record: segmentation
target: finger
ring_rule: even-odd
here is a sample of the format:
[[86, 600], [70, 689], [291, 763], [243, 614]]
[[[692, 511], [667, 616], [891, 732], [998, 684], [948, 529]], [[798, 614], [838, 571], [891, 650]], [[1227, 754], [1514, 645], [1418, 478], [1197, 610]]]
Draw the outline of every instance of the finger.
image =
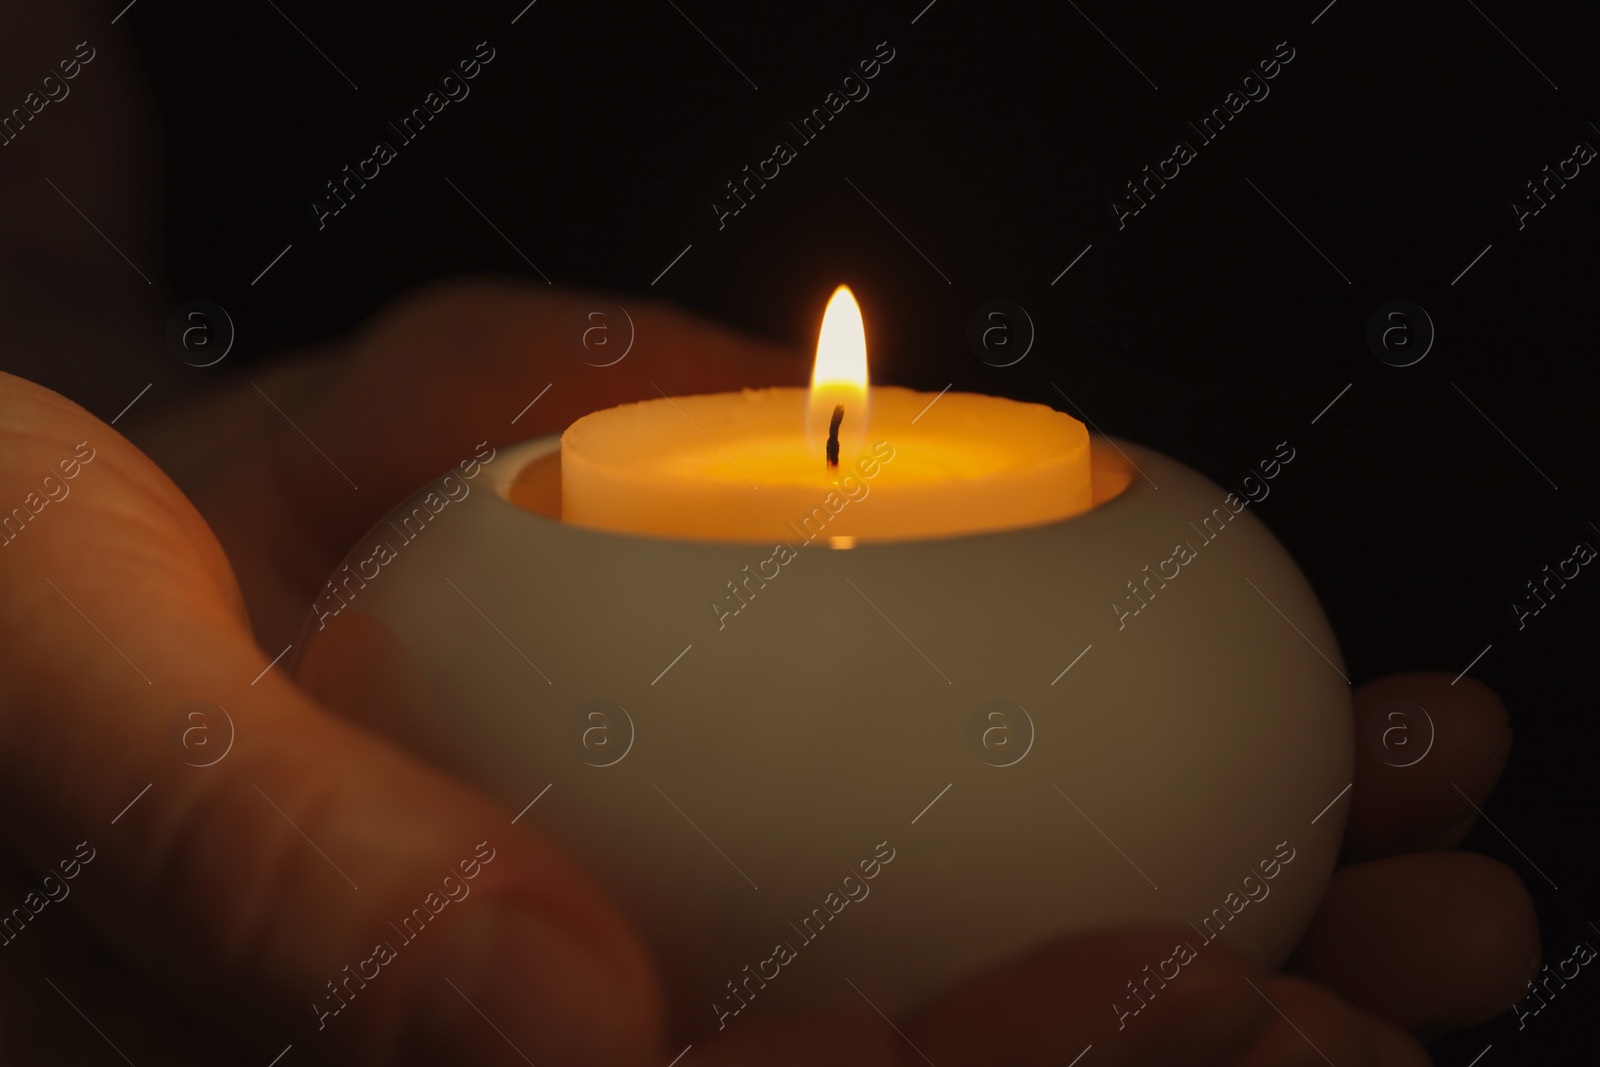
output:
[[657, 302], [628, 300], [627, 317], [606, 327], [619, 336], [632, 332], [632, 348], [621, 361], [606, 367], [591, 366], [579, 358], [585, 310], [597, 302], [591, 295], [549, 291], [520, 284], [480, 281], [454, 284], [400, 302], [373, 320], [317, 386], [287, 400], [296, 421], [349, 471], [362, 490], [355, 494], [285, 426], [279, 470], [305, 496], [299, 501], [340, 551], [420, 482], [451, 468], [483, 440], [494, 446], [561, 431], [582, 415], [617, 404], [651, 398], [805, 381], [808, 367], [793, 354]]
[[1221, 949], [1200, 953], [1169, 983], [1156, 978], [1137, 996], [1126, 983], [1143, 981], [1146, 967], [1159, 967], [1192, 932], [1181, 929], [1121, 931], [1060, 939], [978, 975], [905, 1018], [889, 1020], [870, 999], [871, 990], [858, 989], [860, 1004], [805, 1018], [746, 1022], [694, 1050], [701, 1067], [720, 1067], [756, 1063], [797, 1067], [837, 1063], [851, 1067], [897, 1067], [930, 1061], [942, 1067], [1059, 1065], [1070, 1063], [1092, 1046], [1093, 1062], [1104, 1067], [1196, 1067], [1224, 1062], [1224, 1057], [1248, 1046], [1269, 1024], [1271, 1011], [1243, 979], [1246, 974], [1266, 975]]
[[[352, 340], [283, 364], [203, 408], [139, 428], [135, 439], [196, 502], [239, 570], [257, 632], [274, 642], [292, 638], [337, 558], [394, 503], [487, 448], [561, 431], [589, 412], [633, 400], [806, 381], [807, 365], [797, 354], [739, 334], [659, 303], [629, 299], [625, 314], [607, 313], [608, 344], [628, 353], [610, 367], [585, 364], [580, 339], [598, 302], [590, 296], [502, 282], [457, 282], [405, 298], [380, 314]], [[264, 527], [294, 535], [262, 537]]]
[[1275, 977], [1257, 982], [1259, 995], [1274, 1011], [1273, 1021], [1259, 1035], [1252, 1046], [1235, 1059], [1227, 1061], [1231, 1067], [1318, 1067], [1326, 1062], [1343, 1067], [1430, 1067], [1431, 1060], [1416, 1039], [1394, 1027], [1362, 1013], [1324, 989], [1291, 977]]
[[1096, 1063], [1124, 1067], [1177, 1067], [1228, 1064], [1262, 1067], [1313, 1061], [1307, 1034], [1341, 1067], [1367, 1064], [1406, 1067], [1427, 1063], [1410, 1037], [1301, 982], [1283, 979], [1218, 947], [1178, 954], [1177, 945], [1189, 946], [1187, 929], [1107, 933], [1061, 941], [979, 979], [934, 1004], [908, 1025], [907, 1034], [931, 1061], [941, 1065], [1034, 1064], [1059, 1067], [1093, 1047]]
[[1538, 922], [1530, 896], [1512, 870], [1486, 857], [1465, 853], [1404, 856], [1358, 864], [1339, 870], [1292, 963], [1293, 969], [1325, 984], [1357, 1006], [1405, 1028], [1470, 1026], [1505, 1011], [1521, 994], [1538, 967]]
[[1429, 1060], [1414, 1038], [1307, 983], [1277, 976], [1222, 949], [1194, 953], [1174, 969], [1166, 966], [1190, 932], [1178, 928], [1105, 933], [1062, 939], [980, 975], [907, 1018], [890, 1021], [870, 1003], [801, 1018], [751, 1021], [694, 1049], [700, 1067], [730, 1067], [757, 1062], [774, 1067], [898, 1067], [926, 1061], [948, 1067], [1004, 1063], [1009, 1067], [1060, 1067], [1093, 1050], [1094, 1062], [1109, 1067], [1212, 1067], [1223, 1064], [1258, 1067], [1335, 1062], [1342, 1067], [1425, 1067]]
[[1147, 930], [1086, 935], [1051, 943], [1018, 961], [983, 975], [933, 1004], [907, 1022], [907, 1034], [934, 1063], [950, 1065], [1068, 1063], [1092, 1044], [1096, 1063], [1119, 1066], [1213, 1064], [1245, 1045], [1267, 1024], [1270, 1010], [1244, 980], [1254, 969], [1225, 951], [1179, 951], [1193, 942], [1192, 932], [1180, 928], [1170, 931]]
[[1503, 705], [1488, 687], [1465, 676], [1454, 684], [1442, 673], [1419, 673], [1386, 677], [1359, 687], [1354, 695], [1357, 754], [1352, 804], [1346, 834], [1346, 858], [1357, 859], [1453, 847], [1464, 837], [1506, 764], [1512, 737]]
[[[660, 1015], [644, 951], [591, 884], [535, 833], [511, 830], [508, 812], [309, 703], [250, 641], [217, 545], [168, 481], [115, 433], [52, 394], [0, 375], [0, 500], [24, 500], [35, 479], [86, 438], [97, 452], [75, 475], [70, 496], [49, 504], [0, 553], [0, 649], [5, 649], [0, 717], [0, 825], [9, 845], [43, 870], [77, 853], [83, 861], [61, 906], [76, 910], [127, 959], [180, 995], [251, 1030], [265, 1046], [311, 1045], [362, 1064], [421, 1062], [630, 1064], [653, 1052]], [[237, 730], [226, 756], [204, 768], [184, 764], [167, 736], [176, 708], [198, 699], [225, 708]]]

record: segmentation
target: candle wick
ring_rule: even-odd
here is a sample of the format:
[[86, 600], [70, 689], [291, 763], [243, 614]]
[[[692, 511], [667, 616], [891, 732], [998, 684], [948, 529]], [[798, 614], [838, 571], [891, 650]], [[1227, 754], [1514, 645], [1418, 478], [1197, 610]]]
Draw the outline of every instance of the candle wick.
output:
[[841, 423], [844, 416], [844, 406], [840, 404], [834, 408], [829, 427], [829, 435], [826, 445], [826, 460], [829, 468], [835, 470], [838, 466], [840, 445], [838, 436]]

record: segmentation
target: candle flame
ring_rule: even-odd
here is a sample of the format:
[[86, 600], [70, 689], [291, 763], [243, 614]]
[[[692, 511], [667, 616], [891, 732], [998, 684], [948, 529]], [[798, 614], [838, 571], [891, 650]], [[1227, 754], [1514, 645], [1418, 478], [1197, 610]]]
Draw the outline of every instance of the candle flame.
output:
[[841, 386], [853, 387], [860, 396], [864, 396], [869, 382], [864, 325], [860, 309], [848, 286], [840, 285], [833, 293], [826, 307], [820, 329], [811, 383], [814, 394], [820, 387]]
[[833, 293], [823, 314], [813, 368], [807, 419], [807, 442], [814, 452], [822, 454], [836, 408], [843, 406], [844, 416], [838, 432], [840, 458], [847, 465], [857, 457], [866, 434], [869, 381], [864, 324], [859, 306], [849, 288], [841, 284]]

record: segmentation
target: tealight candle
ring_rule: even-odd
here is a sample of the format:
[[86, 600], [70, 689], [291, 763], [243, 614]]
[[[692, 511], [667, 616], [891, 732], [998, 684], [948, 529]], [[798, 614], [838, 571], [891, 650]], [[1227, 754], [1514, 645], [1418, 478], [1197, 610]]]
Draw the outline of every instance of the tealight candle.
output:
[[[824, 524], [830, 535], [866, 540], [914, 539], [1014, 528], [1067, 518], [1092, 504], [1089, 437], [1082, 422], [1042, 405], [971, 394], [924, 394], [897, 387], [868, 387], [863, 319], [850, 290], [840, 286], [824, 314], [811, 389], [784, 388], [647, 400], [579, 418], [561, 437], [561, 488], [563, 521], [622, 532], [725, 541], [810, 540]], [[856, 509], [843, 506], [856, 486], [871, 481], [873, 503]]]

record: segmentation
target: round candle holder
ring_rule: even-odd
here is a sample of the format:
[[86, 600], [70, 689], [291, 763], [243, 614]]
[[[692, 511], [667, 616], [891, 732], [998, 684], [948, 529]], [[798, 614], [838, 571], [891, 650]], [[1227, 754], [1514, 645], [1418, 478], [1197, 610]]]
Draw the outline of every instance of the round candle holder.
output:
[[[1058, 523], [922, 541], [848, 543], [807, 527], [786, 544], [702, 542], [611, 533], [559, 521], [559, 440], [551, 436], [503, 450], [473, 482], [452, 474], [407, 500], [356, 545], [309, 622], [293, 669], [310, 692], [481, 787], [563, 846], [623, 908], [655, 952], [680, 1032], [716, 1031], [746, 1012], [789, 1012], [867, 996], [886, 1013], [905, 1009], [1052, 935], [1130, 924], [1174, 923], [1196, 955], [1214, 941], [1271, 966], [1283, 961], [1309, 921], [1336, 860], [1353, 766], [1352, 706], [1333, 634], [1305, 578], [1243, 501], [1166, 456], [1123, 442], [1093, 439], [1094, 508]], [[1190, 957], [1148, 961], [1168, 975]], [[872, 508], [870, 492], [847, 506]]]

